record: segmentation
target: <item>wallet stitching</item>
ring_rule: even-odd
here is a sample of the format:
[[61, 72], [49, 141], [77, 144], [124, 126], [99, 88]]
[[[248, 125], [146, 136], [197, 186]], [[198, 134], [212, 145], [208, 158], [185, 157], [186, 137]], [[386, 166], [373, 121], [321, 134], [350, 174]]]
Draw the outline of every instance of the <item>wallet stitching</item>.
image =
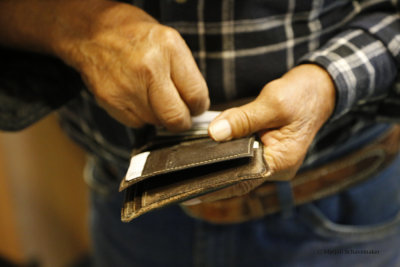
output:
[[[244, 174], [236, 177], [228, 182], [229, 181], [222, 181], [218, 183], [215, 184], [215, 187], [219, 188], [218, 190], [235, 184], [242, 181], [252, 179], [265, 179], [266, 177], [266, 173], [268, 173], [266, 166], [267, 165], [263, 165], [261, 171], [255, 174], [254, 173], [250, 174]], [[143, 208], [149, 208], [150, 211], [153, 205], [157, 205], [161, 203], [162, 201], [166, 201], [167, 202], [172, 200], [173, 201], [181, 200], [187, 197], [187, 196], [201, 192], [201, 189], [195, 189], [197, 190], [190, 191], [165, 199], [160, 202], [154, 202], [142, 207]], [[148, 193], [148, 191], [144, 190], [144, 195], [142, 196], [146, 197]], [[145, 188], [147, 188], [147, 184], [146, 183]], [[265, 163], [265, 159], [263, 162]], [[261, 154], [263, 154], [262, 151]]]
[[[166, 205], [171, 204], [177, 201], [181, 201], [185, 199], [189, 196], [194, 194], [201, 193], [201, 189], [197, 189], [190, 192], [187, 192], [164, 199], [158, 202], [154, 202], [143, 206], [138, 209], [134, 208], [130, 214], [123, 212], [121, 219], [126, 222], [131, 220], [153, 209], [158, 207], [162, 207]], [[215, 185], [221, 189], [233, 185], [237, 182], [249, 179], [261, 179], [265, 178], [266, 173], [268, 173], [268, 168], [264, 165], [261, 172], [254, 174], [246, 174], [239, 176], [241, 177], [236, 177], [235, 182], [231, 180], [231, 183], [226, 182], [221, 182]], [[148, 192], [146, 190], [143, 195], [146, 196]], [[237, 155], [244, 154], [242, 153], [236, 154]], [[265, 160], [262, 161], [265, 163]]]
[[[126, 181], [125, 178], [122, 181], [123, 185], [122, 183], [119, 190], [122, 190], [128, 187], [132, 184], [142, 181], [142, 180], [151, 176], [157, 175], [161, 173], [166, 173], [177, 170], [182, 169], [182, 170], [189, 167], [199, 166], [199, 165], [208, 163], [213, 162], [217, 162], [225, 160], [229, 160], [229, 159], [238, 157], [239, 156], [243, 156], [250, 155], [251, 153], [251, 149], [253, 145], [254, 141], [254, 138], [250, 138], [250, 139], [247, 146], [247, 151], [245, 152], [239, 153], [232, 155], [221, 157], [219, 157], [199, 162], [192, 163], [171, 168], [167, 168], [162, 170], [155, 171], [144, 175], [141, 175], [140, 180], [136, 180]], [[192, 142], [199, 142], [202, 140], [196, 140]]]
[[196, 166], [212, 162], [216, 162], [226, 160], [240, 156], [244, 156], [252, 154], [251, 153], [251, 147], [253, 146], [254, 140], [249, 139], [247, 150], [246, 152], [239, 153], [232, 155], [221, 157], [219, 157], [199, 162], [192, 163], [171, 168], [166, 168], [162, 170], [155, 171], [141, 176], [143, 177], [143, 178], [161, 173], [165, 173], [167, 172], [185, 168], [190, 167]]
[[[138, 213], [137, 216], [138, 216], [148, 211], [154, 209], [152, 208], [161, 205], [161, 206], [165, 203], [169, 204], [178, 201], [180, 201], [187, 198], [188, 196], [192, 196], [193, 194], [197, 194], [202, 192], [202, 189], [194, 189], [196, 190], [189, 191], [170, 197], [167, 198], [157, 202], [153, 202], [147, 205], [142, 206], [140, 209], [135, 209], [134, 213]], [[250, 174], [241, 176], [234, 180], [230, 182], [224, 181], [226, 182], [222, 182], [215, 184], [215, 187], [219, 190], [234, 185], [238, 182], [243, 181], [249, 179], [264, 179], [265, 170], [265, 167], [262, 172], [258, 174]], [[143, 195], [143, 197], [146, 197], [148, 193], [146, 190]]]
[[184, 165], [174, 167], [170, 168], [166, 168], [162, 170], [160, 170], [156, 171], [140, 176], [144, 178], [149, 176], [156, 175], [160, 173], [182, 169], [189, 167], [191, 167], [204, 164], [206, 163], [222, 161], [223, 160], [227, 160], [232, 158], [236, 158], [238, 156], [244, 156], [249, 155], [249, 151], [245, 153], [240, 153], [228, 156], [215, 158], [199, 162], [192, 163]]
[[215, 158], [204, 161], [178, 166], [172, 168], [168, 168], [161, 170], [156, 171], [143, 175], [140, 176], [140, 180], [136, 180], [126, 181], [124, 178], [124, 183], [123, 187], [129, 186], [129, 184], [140, 182], [142, 179], [162, 173], [167, 173], [175, 170], [184, 169], [190, 167], [198, 166], [203, 164], [215, 162], [215, 163], [233, 158], [237, 158], [239, 156], [244, 156], [249, 155], [250, 151], [247, 151], [247, 152], [235, 154], [233, 155], [223, 157]]

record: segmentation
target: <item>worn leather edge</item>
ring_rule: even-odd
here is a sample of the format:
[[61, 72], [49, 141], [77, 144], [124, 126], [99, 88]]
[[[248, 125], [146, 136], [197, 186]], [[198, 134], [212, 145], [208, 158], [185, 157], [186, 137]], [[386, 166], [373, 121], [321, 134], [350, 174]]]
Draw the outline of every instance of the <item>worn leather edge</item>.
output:
[[[240, 153], [233, 154], [228, 156], [218, 156], [206, 161], [199, 162], [195, 162], [190, 164], [182, 165], [171, 168], [166, 168], [143, 175], [139, 177], [134, 180], [127, 181], [125, 176], [121, 181], [119, 189], [120, 192], [133, 185], [144, 180], [153, 176], [165, 174], [171, 172], [183, 170], [189, 168], [211, 164], [219, 162], [226, 161], [232, 159], [238, 159], [244, 157], [253, 157], [253, 151], [252, 147], [256, 138], [252, 135], [251, 137], [247, 137], [248, 141], [247, 150]], [[205, 139], [187, 141], [171, 147], [165, 148], [158, 150], [151, 151], [151, 153], [157, 153], [157, 151], [166, 150], [166, 149], [170, 150], [182, 146], [190, 144], [196, 144], [204, 142], [208, 142], [212, 140], [209, 138], [203, 138]], [[152, 163], [146, 162], [146, 165]]]
[[[142, 195], [144, 195], [139, 192], [140, 188], [133, 186], [126, 189], [126, 194], [122, 209], [121, 210], [121, 222], [128, 222], [144, 214], [153, 210], [161, 208], [168, 205], [180, 202], [206, 194], [215, 191], [231, 186], [239, 182], [247, 180], [265, 179], [269, 172], [268, 166], [263, 156], [263, 148], [262, 145], [255, 155], [252, 160], [255, 161], [260, 161], [263, 167], [261, 172], [257, 173], [249, 174], [238, 177], [234, 180], [229, 181], [225, 181], [212, 185], [208, 188], [202, 188], [188, 192], [183, 192], [182, 194], [176, 195], [167, 199], [164, 199], [146, 206], [141, 206], [138, 208], [135, 207], [136, 202], [141, 201]], [[128, 194], [136, 194], [132, 200], [127, 200]]]

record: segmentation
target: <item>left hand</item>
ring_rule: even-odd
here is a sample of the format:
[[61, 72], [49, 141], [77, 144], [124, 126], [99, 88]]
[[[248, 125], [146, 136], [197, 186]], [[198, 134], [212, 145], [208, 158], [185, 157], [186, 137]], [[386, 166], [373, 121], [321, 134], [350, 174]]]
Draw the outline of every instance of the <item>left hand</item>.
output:
[[258, 97], [252, 102], [243, 106], [226, 110], [221, 114], [210, 124], [209, 133], [212, 138], [217, 141], [224, 141], [249, 135], [258, 132], [264, 147], [264, 156], [270, 170], [267, 179], [253, 181], [245, 181], [221, 190], [220, 190], [183, 203], [188, 205], [214, 201], [244, 195], [268, 180], [289, 180], [293, 178], [303, 162], [308, 149], [318, 131], [331, 115], [335, 105], [335, 88], [332, 79], [324, 69], [314, 64], [304, 64], [294, 68], [280, 78], [269, 83], [265, 86]]

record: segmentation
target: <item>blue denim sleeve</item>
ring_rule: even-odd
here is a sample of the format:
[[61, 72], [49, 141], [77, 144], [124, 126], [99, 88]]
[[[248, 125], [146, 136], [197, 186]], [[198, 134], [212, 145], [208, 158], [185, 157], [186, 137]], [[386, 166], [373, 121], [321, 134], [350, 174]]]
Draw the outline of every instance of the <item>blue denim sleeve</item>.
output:
[[300, 63], [311, 62], [319, 65], [325, 68], [330, 74], [336, 86], [337, 92], [336, 108], [331, 120], [335, 120], [353, 109], [370, 102], [375, 102], [385, 98], [389, 93], [395, 81], [400, 65], [400, 15], [394, 6], [385, 1], [379, 2], [386, 2], [385, 10], [391, 10], [386, 12], [378, 12], [374, 11], [374, 6], [367, 3], [372, 1], [358, 1], [361, 2], [360, 10], [364, 10], [352, 21], [345, 26], [342, 31], [317, 50], [306, 54], [300, 61]]

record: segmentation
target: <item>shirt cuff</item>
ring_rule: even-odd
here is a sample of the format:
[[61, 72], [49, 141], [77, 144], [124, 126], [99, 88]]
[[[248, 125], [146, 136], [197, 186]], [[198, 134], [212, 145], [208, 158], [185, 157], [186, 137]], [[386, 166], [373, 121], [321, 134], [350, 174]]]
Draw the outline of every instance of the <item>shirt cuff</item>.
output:
[[328, 71], [334, 81], [337, 93], [335, 110], [331, 118], [332, 121], [344, 115], [354, 107], [384, 97], [388, 92], [390, 87], [395, 79], [397, 72], [397, 68], [394, 59], [382, 41], [372, 35], [361, 29], [350, 29], [341, 33], [329, 41], [322, 47], [318, 50], [308, 53], [299, 60], [299, 63], [312, 63], [320, 65]]

